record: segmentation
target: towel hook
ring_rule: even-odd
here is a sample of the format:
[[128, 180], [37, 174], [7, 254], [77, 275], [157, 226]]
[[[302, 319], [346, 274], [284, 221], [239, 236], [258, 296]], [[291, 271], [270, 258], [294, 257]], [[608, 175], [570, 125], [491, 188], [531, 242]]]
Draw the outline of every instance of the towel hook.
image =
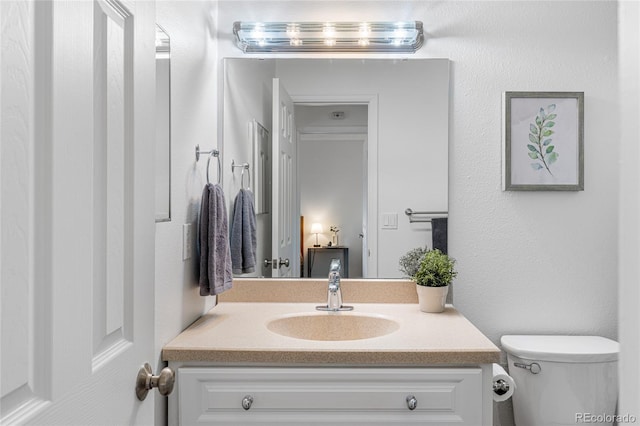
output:
[[251, 175], [249, 171], [250, 166], [249, 163], [244, 163], [237, 165], [235, 164], [235, 160], [232, 160], [232, 164], [231, 166], [232, 170], [232, 174], [234, 172], [235, 168], [242, 168], [241, 179], [241, 188], [245, 188], [243, 186], [244, 177], [245, 169], [247, 172], [248, 180], [248, 184], [246, 188], [250, 190], [251, 182]]
[[221, 178], [221, 164], [219, 156], [219, 150], [213, 149], [210, 151], [201, 151], [199, 145], [196, 145], [195, 153], [196, 155], [196, 163], [199, 159], [201, 154], [209, 154], [207, 161], [207, 171], [206, 175], [207, 179], [207, 183], [211, 183], [209, 176], [209, 166], [211, 157], [216, 157], [218, 165], [218, 176], [217, 183], [220, 184]]

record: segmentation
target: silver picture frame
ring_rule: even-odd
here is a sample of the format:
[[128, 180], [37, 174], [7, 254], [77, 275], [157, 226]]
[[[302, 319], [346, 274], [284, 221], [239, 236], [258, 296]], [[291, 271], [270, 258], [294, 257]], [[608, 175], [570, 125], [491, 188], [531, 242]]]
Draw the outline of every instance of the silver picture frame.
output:
[[584, 92], [503, 92], [503, 191], [584, 191]]

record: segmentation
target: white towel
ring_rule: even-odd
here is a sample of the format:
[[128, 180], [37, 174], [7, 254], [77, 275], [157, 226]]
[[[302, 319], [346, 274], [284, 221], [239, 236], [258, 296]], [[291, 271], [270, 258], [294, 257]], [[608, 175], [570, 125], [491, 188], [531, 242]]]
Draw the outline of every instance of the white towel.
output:
[[257, 245], [256, 232], [256, 219], [253, 193], [249, 190], [245, 189], [241, 189], [235, 199], [231, 221], [230, 243], [231, 247], [232, 271], [235, 274], [244, 274], [254, 272], [256, 268], [256, 249]]
[[209, 184], [204, 187], [201, 204], [199, 233], [200, 247], [200, 276], [199, 283], [201, 296], [216, 295], [232, 287], [232, 273], [226, 206], [223, 191], [220, 185]]

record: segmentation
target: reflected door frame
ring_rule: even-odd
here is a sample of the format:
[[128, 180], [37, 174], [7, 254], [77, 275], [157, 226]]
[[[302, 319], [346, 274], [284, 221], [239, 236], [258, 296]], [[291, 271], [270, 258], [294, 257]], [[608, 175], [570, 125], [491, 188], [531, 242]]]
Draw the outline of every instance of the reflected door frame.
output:
[[299, 95], [291, 93], [294, 104], [309, 104], [320, 105], [324, 104], [367, 105], [367, 134], [366, 143], [367, 159], [366, 163], [367, 189], [367, 214], [364, 221], [363, 238], [363, 278], [378, 277], [378, 146], [378, 94], [362, 95]]

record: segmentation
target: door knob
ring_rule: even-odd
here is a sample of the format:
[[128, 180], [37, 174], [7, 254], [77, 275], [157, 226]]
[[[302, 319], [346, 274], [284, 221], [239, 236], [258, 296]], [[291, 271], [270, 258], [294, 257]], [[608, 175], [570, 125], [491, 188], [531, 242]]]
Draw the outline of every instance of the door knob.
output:
[[287, 257], [287, 259], [278, 258], [280, 259], [264, 259], [263, 264], [265, 268], [271, 266], [274, 268], [272, 269], [277, 269], [280, 267], [284, 266], [289, 267], [290, 263], [290, 261]]
[[136, 387], [136, 394], [139, 400], [142, 401], [146, 398], [148, 391], [154, 388], [157, 388], [161, 395], [166, 396], [172, 392], [175, 381], [175, 373], [171, 368], [167, 367], [162, 370], [158, 376], [153, 376], [151, 367], [147, 362], [140, 369], [137, 376]]
[[290, 260], [288, 258], [283, 260], [281, 257], [279, 260], [279, 266], [282, 267], [283, 265], [287, 267], [289, 267], [290, 263]]

